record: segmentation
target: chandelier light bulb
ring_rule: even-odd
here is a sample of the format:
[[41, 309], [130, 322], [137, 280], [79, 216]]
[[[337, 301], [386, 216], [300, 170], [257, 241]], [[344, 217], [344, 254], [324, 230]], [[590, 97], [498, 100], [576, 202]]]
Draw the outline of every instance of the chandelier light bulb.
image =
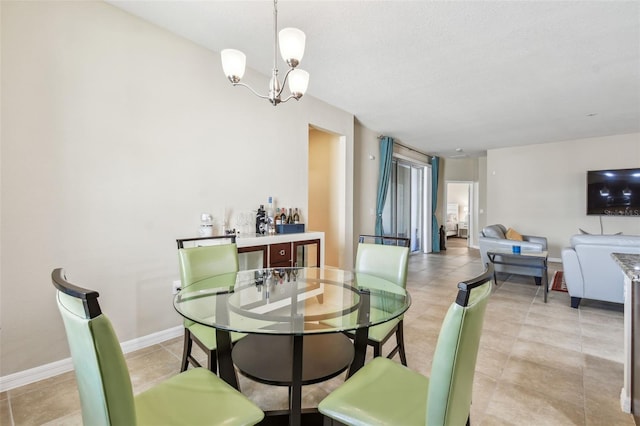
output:
[[306, 37], [303, 31], [296, 28], [285, 28], [280, 31], [279, 36], [279, 42], [280, 52], [283, 59], [290, 67], [295, 68], [301, 61], [304, 54]]
[[289, 89], [292, 95], [297, 99], [303, 96], [306, 92], [308, 86], [309, 78], [309, 73], [303, 70], [299, 69], [294, 69], [290, 74], [288, 78], [289, 80]]
[[238, 50], [232, 49], [225, 49], [221, 51], [221, 57], [223, 70], [228, 79], [233, 83], [238, 83], [242, 78], [245, 72], [246, 64], [246, 57], [244, 53]]

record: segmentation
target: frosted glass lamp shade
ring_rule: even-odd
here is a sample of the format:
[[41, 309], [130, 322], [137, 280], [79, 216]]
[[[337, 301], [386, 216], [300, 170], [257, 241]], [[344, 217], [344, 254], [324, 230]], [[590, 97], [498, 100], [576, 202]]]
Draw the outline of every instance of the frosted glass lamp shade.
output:
[[246, 57], [244, 53], [238, 50], [232, 49], [225, 49], [221, 51], [221, 57], [223, 70], [228, 79], [233, 83], [238, 83], [244, 75], [246, 64]]
[[300, 62], [304, 54], [306, 37], [303, 31], [296, 28], [285, 28], [280, 31], [279, 36], [279, 42], [280, 52], [283, 59], [290, 67], [296, 67]]
[[289, 87], [290, 91], [293, 96], [298, 99], [304, 95], [307, 89], [309, 80], [309, 73], [303, 70], [295, 69], [288, 75]]

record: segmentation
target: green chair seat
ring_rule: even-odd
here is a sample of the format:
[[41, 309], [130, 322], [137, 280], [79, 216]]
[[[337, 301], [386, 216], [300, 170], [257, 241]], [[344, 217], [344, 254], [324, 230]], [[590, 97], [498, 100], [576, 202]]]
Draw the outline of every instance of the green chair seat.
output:
[[[389, 335], [394, 334], [398, 325], [403, 319], [403, 315], [399, 317], [375, 326], [369, 327], [368, 334], [368, 340], [374, 342], [385, 342]], [[336, 327], [347, 321], [341, 318], [339, 318], [324, 320], [321, 322]], [[355, 338], [355, 334], [352, 330], [345, 333], [351, 338]], [[357, 316], [358, 312], [347, 314], [350, 316]]]
[[252, 425], [261, 421], [264, 416], [262, 411], [229, 385], [207, 370], [202, 368], [194, 368], [171, 378], [150, 389], [135, 396], [136, 417], [138, 425], [193, 425], [191, 426], [216, 424], [223, 425]]
[[319, 408], [322, 414], [349, 425], [373, 426], [378, 425], [399, 425], [406, 426], [419, 425], [424, 426], [426, 422], [426, 413], [425, 406], [429, 385], [429, 379], [392, 360], [382, 357], [376, 357], [356, 373], [320, 403]]
[[[192, 323], [185, 327], [189, 329], [189, 330], [208, 350], [213, 351], [217, 350], [217, 345], [215, 329], [198, 323]], [[243, 333], [231, 332], [231, 339], [232, 343], [237, 341], [246, 336], [247, 335]]]
[[[404, 317], [402, 316], [386, 322], [381, 324], [370, 327], [368, 331], [368, 340], [375, 342], [385, 342], [389, 335], [395, 333], [396, 328], [399, 323]], [[329, 319], [322, 322], [330, 325], [337, 326], [344, 321], [338, 319]], [[353, 331], [349, 331], [345, 333], [351, 338], [355, 338], [355, 334]], [[349, 314], [352, 315], [358, 315], [357, 314]]]
[[374, 341], [379, 342], [383, 342], [387, 337], [391, 333], [395, 332], [398, 324], [404, 317], [399, 317], [392, 320], [369, 328], [368, 339]]
[[492, 288], [493, 266], [489, 265], [483, 274], [467, 282], [460, 283], [457, 297], [445, 316], [435, 349], [430, 379], [386, 358], [375, 358], [325, 398], [319, 405], [318, 410], [329, 419], [337, 420], [341, 424], [357, 426], [398, 425], [458, 426], [468, 424], [475, 367], [486, 306]]

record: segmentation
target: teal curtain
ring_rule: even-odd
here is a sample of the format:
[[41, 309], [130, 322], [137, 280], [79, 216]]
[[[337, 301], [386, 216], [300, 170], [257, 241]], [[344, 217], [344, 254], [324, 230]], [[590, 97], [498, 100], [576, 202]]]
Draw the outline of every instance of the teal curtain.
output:
[[384, 235], [382, 216], [391, 177], [391, 171], [393, 155], [393, 146], [394, 142], [392, 138], [386, 136], [381, 138], [380, 143], [380, 155], [378, 183], [376, 212], [375, 235]]
[[439, 225], [436, 216], [437, 203], [438, 185], [439, 163], [439, 157], [434, 156], [432, 159], [432, 227], [432, 252], [440, 252], [440, 236]]

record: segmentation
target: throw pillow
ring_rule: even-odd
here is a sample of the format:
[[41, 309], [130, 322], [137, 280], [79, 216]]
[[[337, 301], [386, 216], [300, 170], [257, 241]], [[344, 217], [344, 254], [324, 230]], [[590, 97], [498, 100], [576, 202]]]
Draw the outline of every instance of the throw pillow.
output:
[[506, 234], [506, 238], [510, 240], [521, 241], [523, 241], [523, 238], [521, 234], [511, 228], [509, 228]]

